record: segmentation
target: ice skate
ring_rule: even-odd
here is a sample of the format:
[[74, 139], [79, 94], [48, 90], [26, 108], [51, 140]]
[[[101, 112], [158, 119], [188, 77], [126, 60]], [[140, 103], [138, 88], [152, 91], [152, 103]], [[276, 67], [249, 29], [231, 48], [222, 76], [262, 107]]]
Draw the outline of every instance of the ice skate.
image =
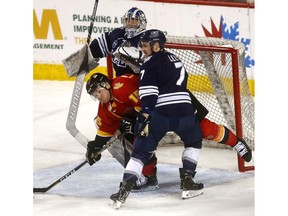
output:
[[196, 183], [196, 181], [192, 178], [194, 177], [196, 172], [191, 171], [183, 168], [180, 168], [179, 171], [181, 180], [180, 189], [182, 189], [182, 199], [186, 199], [201, 195], [203, 192], [204, 185], [201, 183]]
[[111, 195], [110, 198], [111, 199], [110, 206], [116, 209], [116, 210], [120, 208], [123, 203], [125, 203], [126, 200], [131, 191], [134, 184], [129, 182], [122, 182], [124, 183], [120, 183], [120, 187], [118, 192], [114, 194]]
[[243, 161], [250, 162], [252, 158], [252, 153], [250, 148], [244, 140], [240, 138], [238, 138], [238, 143], [232, 148], [237, 151], [237, 153], [245, 160]]

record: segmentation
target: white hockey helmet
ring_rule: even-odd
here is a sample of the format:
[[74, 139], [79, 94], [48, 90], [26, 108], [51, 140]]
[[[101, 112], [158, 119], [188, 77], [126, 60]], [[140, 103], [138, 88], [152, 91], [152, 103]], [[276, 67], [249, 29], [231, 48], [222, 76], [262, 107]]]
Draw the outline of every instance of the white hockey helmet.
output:
[[124, 16], [124, 27], [126, 31], [127, 38], [131, 38], [133, 37], [140, 32], [146, 29], [147, 22], [146, 17], [143, 11], [136, 7], [133, 7], [127, 11]]

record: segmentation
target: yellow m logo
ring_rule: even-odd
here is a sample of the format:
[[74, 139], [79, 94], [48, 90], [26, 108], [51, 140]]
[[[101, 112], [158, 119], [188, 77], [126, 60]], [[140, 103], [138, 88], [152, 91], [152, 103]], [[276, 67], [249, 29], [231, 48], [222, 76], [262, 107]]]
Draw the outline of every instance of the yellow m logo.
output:
[[36, 39], [47, 39], [48, 32], [49, 28], [49, 24], [51, 24], [52, 29], [55, 41], [56, 40], [63, 40], [63, 38], [57, 15], [56, 10], [48, 9], [44, 9], [42, 15], [41, 25], [39, 22], [37, 18], [35, 10], [33, 10], [33, 25], [34, 35]]

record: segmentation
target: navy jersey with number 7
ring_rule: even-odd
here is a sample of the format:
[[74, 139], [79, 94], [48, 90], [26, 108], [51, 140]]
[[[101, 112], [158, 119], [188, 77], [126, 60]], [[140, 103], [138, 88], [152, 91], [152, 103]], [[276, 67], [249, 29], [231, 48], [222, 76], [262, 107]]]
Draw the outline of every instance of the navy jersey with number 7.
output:
[[190, 97], [188, 91], [186, 87], [188, 76], [183, 64], [175, 55], [165, 50], [153, 54], [152, 56], [148, 57], [140, 69], [140, 76], [139, 94], [142, 104], [142, 112], [150, 114], [153, 110], [157, 112], [164, 115], [171, 116], [193, 115], [193, 111]]

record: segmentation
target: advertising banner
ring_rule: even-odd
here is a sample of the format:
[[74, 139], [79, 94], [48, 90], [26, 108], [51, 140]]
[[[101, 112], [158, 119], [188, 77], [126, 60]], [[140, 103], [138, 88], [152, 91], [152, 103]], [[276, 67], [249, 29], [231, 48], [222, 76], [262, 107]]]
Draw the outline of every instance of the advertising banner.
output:
[[[98, 6], [96, 17], [92, 33], [92, 40], [103, 33], [114, 29], [123, 25], [122, 17], [128, 9], [135, 6], [143, 10], [146, 15], [147, 21], [147, 29], [154, 28], [160, 29], [169, 35], [197, 37], [197, 36], [216, 37], [232, 40], [236, 40], [242, 42], [246, 48], [246, 54], [245, 58], [247, 71], [249, 79], [253, 79], [254, 55], [254, 9], [218, 6], [179, 4], [159, 3], [144, 1], [122, 0], [100, 0]], [[47, 72], [52, 73], [63, 73], [63, 68], [60, 70], [61, 61], [72, 53], [82, 48], [86, 42], [94, 4], [94, 0], [87, 0], [83, 1], [75, 0], [34, 0], [33, 17], [34, 40], [33, 45], [34, 73], [34, 78], [39, 78]], [[106, 59], [100, 60], [100, 66], [106, 67]]]

